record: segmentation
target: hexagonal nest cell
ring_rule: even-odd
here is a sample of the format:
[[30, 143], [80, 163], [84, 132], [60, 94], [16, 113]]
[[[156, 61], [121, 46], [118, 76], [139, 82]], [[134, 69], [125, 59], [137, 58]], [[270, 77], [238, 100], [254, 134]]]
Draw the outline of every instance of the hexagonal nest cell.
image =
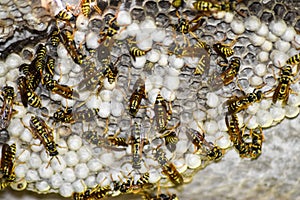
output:
[[153, 200], [198, 199], [235, 199], [242, 198], [295, 199], [300, 196], [297, 187], [299, 183], [298, 156], [300, 152], [298, 131], [300, 98], [299, 73], [300, 23], [299, 19], [300, 3], [294, 1], [244, 0], [200, 1], [157, 0], [135, 1], [65, 0], [47, 0], [27, 2], [3, 0], [0, 4], [0, 81], [1, 85], [0, 130], [1, 155], [0, 170], [2, 197], [9, 195], [8, 188], [18, 191], [33, 191], [39, 200], [43, 194], [49, 199], [71, 198], [75, 200], [128, 198]]

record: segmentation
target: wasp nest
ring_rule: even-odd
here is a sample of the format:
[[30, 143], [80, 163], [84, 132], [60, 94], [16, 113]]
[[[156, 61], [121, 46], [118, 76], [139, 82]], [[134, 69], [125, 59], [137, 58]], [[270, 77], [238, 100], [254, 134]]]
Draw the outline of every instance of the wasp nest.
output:
[[[16, 190], [30, 190], [39, 193], [58, 193], [62, 196], [77, 199], [99, 198], [129, 194], [143, 195], [145, 199], [177, 199], [176, 194], [170, 195], [171, 187], [180, 187], [191, 182], [196, 173], [202, 174], [203, 170], [211, 173], [210, 178], [201, 179], [197, 193], [211, 199], [225, 191], [218, 188], [221, 176], [228, 177], [230, 184], [226, 198], [236, 198], [240, 196], [233, 180], [240, 180], [246, 173], [227, 172], [238, 166], [256, 174], [259, 167], [254, 163], [271, 158], [271, 141], [282, 142], [278, 137], [268, 134], [276, 124], [289, 122], [281, 122], [286, 118], [294, 118], [299, 114], [300, 88], [296, 81], [299, 59], [299, 23], [297, 18], [299, 11], [293, 3], [269, 1], [138, 1], [86, 1], [74, 2], [48, 1], [27, 3], [14, 1], [1, 3], [1, 58], [0, 82], [2, 86], [1, 131], [2, 148], [1, 175], [1, 188], [9, 186]], [[267, 186], [255, 179], [239, 182], [241, 190], [250, 187], [247, 197], [252, 198], [254, 192]], [[199, 199], [188, 193], [177, 194], [185, 199]], [[297, 183], [292, 173], [286, 173], [291, 184]], [[264, 179], [267, 183], [272, 176], [266, 175]], [[294, 189], [288, 197], [297, 196]], [[222, 163], [226, 163], [226, 171], [222, 169]], [[265, 140], [269, 146], [262, 148]]]

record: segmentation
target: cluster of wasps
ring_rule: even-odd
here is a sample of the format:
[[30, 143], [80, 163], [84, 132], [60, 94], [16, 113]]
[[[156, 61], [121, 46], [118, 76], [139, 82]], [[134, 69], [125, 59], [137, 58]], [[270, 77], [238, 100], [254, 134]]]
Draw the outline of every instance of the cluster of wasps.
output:
[[102, 185], [100, 184], [99, 184], [94, 187], [90, 189], [86, 189], [82, 192], [78, 193], [74, 192], [72, 196], [74, 200], [101, 199], [107, 197], [111, 197], [116, 196], [122, 194], [137, 194], [141, 195], [144, 200], [178, 200], [178, 198], [176, 194], [167, 194], [158, 192], [157, 194], [152, 194], [152, 191], [150, 190], [153, 186], [153, 184], [149, 183], [149, 173], [147, 172], [142, 175], [141, 175], [139, 179], [135, 181], [133, 177], [126, 178], [125, 180], [120, 179], [119, 181], [113, 181], [111, 185], [100, 186]]
[[[111, 85], [116, 81], [118, 70], [116, 66], [120, 58], [113, 64], [108, 58], [101, 64], [105, 65], [99, 70], [76, 45], [74, 40], [72, 23], [76, 20], [76, 16], [67, 9], [63, 9], [54, 17], [59, 21], [63, 21], [66, 27], [57, 27], [53, 29], [46, 43], [37, 46], [35, 55], [31, 63], [22, 64], [19, 68], [21, 74], [17, 81], [18, 88], [22, 103], [24, 107], [30, 106], [36, 109], [43, 109], [41, 98], [37, 93], [38, 87], [40, 91], [44, 89], [68, 99], [78, 100], [82, 90], [100, 90], [103, 86], [103, 82], [106, 78]], [[211, 48], [207, 43], [198, 39], [193, 32], [199, 28], [203, 22], [200, 17], [208, 16], [212, 13], [220, 11], [233, 12], [240, 1], [228, 0], [224, 1], [195, 1], [193, 6], [200, 14], [190, 21], [179, 17], [178, 24], [174, 25], [175, 30], [183, 34], [191, 34], [196, 40], [194, 47], [202, 50], [206, 62], [199, 62], [194, 74], [202, 74], [209, 63], [209, 57], [213, 50], [224, 60], [217, 62], [222, 71], [218, 76], [223, 85], [228, 85], [233, 82], [238, 73], [241, 63], [239, 57], [232, 57], [234, 53], [232, 47], [234, 42], [229, 45], [220, 42], [213, 44]], [[245, 128], [241, 130], [237, 114], [248, 108], [251, 104], [261, 101], [266, 95], [260, 90], [254, 90], [253, 92], [239, 97], [234, 96], [226, 102], [228, 111], [226, 113], [225, 120], [229, 135], [234, 147], [242, 158], [249, 158], [256, 159], [261, 153], [263, 138], [262, 127], [250, 131], [246, 135]], [[112, 185], [103, 186], [99, 185], [79, 193], [74, 192], [72, 196], [74, 200], [97, 199], [124, 194], [140, 194], [147, 200], [175, 200], [179, 198], [174, 194], [152, 194], [151, 191], [155, 186], [149, 182], [149, 173], [145, 172], [137, 181], [132, 176], [125, 180], [113, 181]], [[16, 144], [6, 144], [9, 139], [7, 128], [14, 113], [13, 106], [16, 95], [12, 86], [5, 86], [2, 90], [3, 103], [0, 113], [0, 139], [3, 144], [0, 171], [1, 178], [0, 189], [3, 189], [16, 180], [14, 170], [15, 164]], [[103, 138], [92, 131], [83, 133], [84, 138], [92, 144], [103, 146], [131, 147], [131, 158], [133, 170], [139, 170], [143, 161], [143, 148], [151, 142], [146, 138], [141, 130], [141, 123], [135, 121], [132, 127], [130, 139], [111, 135]], [[78, 85], [79, 91], [74, 90], [71, 86], [60, 84], [58, 80], [54, 80], [55, 60], [53, 51], [59, 43], [63, 44], [74, 62], [84, 68], [84, 78]], [[179, 123], [172, 127], [167, 126], [172, 118], [172, 102], [166, 101], [158, 92], [154, 105], [155, 128], [159, 134], [159, 138], [163, 139], [166, 147], [170, 152], [174, 152], [179, 140], [177, 130]], [[38, 138], [51, 158], [49, 162], [59, 154], [52, 129], [41, 116], [32, 115], [28, 127], [24, 124], [32, 133], [34, 138]], [[283, 105], [287, 103], [289, 95], [292, 91], [290, 85], [294, 82], [292, 68], [300, 62], [300, 53], [286, 60], [287, 65], [281, 68], [281, 73], [276, 87], [272, 96], [273, 102], [282, 101]], [[224, 156], [224, 151], [218, 146], [211, 142], [206, 140], [204, 131], [198, 131], [187, 127], [186, 132], [187, 136], [192, 142], [195, 147], [195, 154], [199, 154], [211, 161], [218, 161]], [[70, 108], [59, 108], [50, 118], [55, 123], [66, 123], [73, 124], [78, 122], [94, 120], [98, 116], [99, 108], [80, 110]], [[184, 182], [184, 178], [175, 165], [166, 155], [160, 144], [152, 152], [153, 157], [159, 165], [162, 171], [174, 186], [181, 186]], [[129, 99], [128, 110], [134, 120], [141, 107], [142, 100], [147, 98], [144, 79], [138, 78], [134, 85]], [[111, 45], [113, 36], [118, 33], [119, 27], [114, 16], [109, 16], [105, 21], [107, 26], [99, 33], [102, 38], [98, 41], [105, 46]], [[104, 12], [97, 6], [97, 1], [81, 0], [81, 13], [88, 18], [93, 10], [100, 14]], [[149, 50], [143, 50], [131, 46], [129, 53], [135, 62], [137, 57], [145, 55]], [[171, 3], [177, 11], [186, 4], [183, 0], [175, 0]], [[184, 49], [183, 56], [187, 56], [188, 49]]]

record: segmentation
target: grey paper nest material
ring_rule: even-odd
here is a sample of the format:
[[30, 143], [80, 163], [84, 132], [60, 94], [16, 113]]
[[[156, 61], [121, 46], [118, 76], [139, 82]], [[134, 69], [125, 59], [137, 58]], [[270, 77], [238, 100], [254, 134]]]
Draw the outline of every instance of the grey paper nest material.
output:
[[[297, 167], [299, 150], [297, 129], [300, 99], [298, 82], [291, 84], [292, 91], [285, 107], [280, 100], [275, 104], [271, 100], [283, 67], [287, 59], [296, 54], [300, 43], [299, 30], [299, 5], [293, 2], [253, 1], [238, 4], [236, 11], [207, 13], [199, 20], [200, 26], [191, 33], [183, 34], [177, 26], [183, 19], [192, 20], [198, 13], [193, 7], [193, 1], [184, 1], [184, 7], [177, 12], [170, 1], [104, 1], [98, 2], [98, 8], [92, 7], [93, 12], [87, 17], [80, 13], [80, 2], [68, 1], [68, 10], [75, 16], [66, 22], [54, 16], [66, 7], [66, 2], [54, 1], [43, 1], [43, 6], [38, 2], [27, 3], [15, 1], [1, 3], [0, 84], [12, 86], [17, 94], [14, 100], [21, 102], [17, 79], [21, 76], [26, 76], [26, 68], [18, 69], [23, 63], [34, 65], [45, 62], [36, 58], [36, 54], [43, 55], [41, 44], [46, 45], [46, 55], [55, 59], [53, 77], [55, 88], [44, 78], [34, 91], [41, 99], [41, 105], [36, 108], [29, 103], [26, 109], [21, 103], [13, 106], [17, 113], [13, 115], [7, 130], [10, 136], [9, 144], [16, 143], [17, 148], [15, 169], [16, 179], [10, 186], [16, 190], [29, 190], [39, 193], [58, 193], [64, 197], [70, 197], [75, 193], [80, 193], [99, 184], [111, 186], [107, 196], [119, 196], [123, 192], [117, 188], [116, 182], [123, 183], [128, 193], [140, 194], [144, 191], [155, 195], [159, 186], [164, 193], [174, 192], [182, 199], [214, 199], [242, 199], [265, 198], [294, 199], [300, 195], [297, 191]], [[262, 100], [254, 103], [237, 114], [241, 131], [245, 127], [245, 134], [263, 128], [264, 139], [261, 156], [257, 160], [242, 159], [236, 150], [237, 146], [229, 135], [225, 121], [227, 110], [226, 101], [232, 97], [256, 92], [260, 89], [264, 94]], [[232, 43], [233, 55], [228, 60], [240, 59], [240, 68], [237, 76], [224, 85], [224, 70], [220, 66], [225, 63], [215, 50], [197, 46], [200, 39], [211, 47], [217, 43]], [[59, 154], [52, 159], [38, 137], [34, 139], [29, 127], [33, 116], [39, 116], [52, 130]], [[193, 138], [189, 136], [190, 128], [203, 132], [207, 141], [198, 151], [192, 142]], [[141, 96], [141, 106], [136, 113], [129, 108], [133, 92]], [[50, 36], [56, 25], [65, 42], [53, 45]], [[171, 103], [172, 112], [160, 114], [168, 121], [166, 125], [157, 126], [157, 112], [168, 108]], [[225, 155], [220, 161], [213, 162], [212, 147], [219, 147]], [[54, 112], [67, 114], [70, 118], [63, 122], [54, 116]], [[138, 185], [138, 180], [149, 173], [146, 185]], [[73, 89], [69, 96], [56, 89], [61, 88], [65, 91]], [[242, 139], [249, 143], [251, 136], [244, 135]], [[37, 76], [48, 77], [43, 69]], [[174, 172], [175, 178], [167, 172], [171, 168]], [[107, 31], [117, 31], [113, 37]], [[68, 32], [75, 42], [67, 39]], [[212, 53], [209, 60], [208, 50]], [[251, 154], [247, 150], [244, 156]], [[124, 184], [132, 179], [129, 185]]]

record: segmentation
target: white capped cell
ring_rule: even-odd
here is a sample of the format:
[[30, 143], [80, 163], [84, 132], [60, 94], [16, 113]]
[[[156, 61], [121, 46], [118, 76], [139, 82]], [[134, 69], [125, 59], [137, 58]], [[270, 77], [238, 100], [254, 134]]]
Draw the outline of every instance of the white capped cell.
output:
[[221, 148], [221, 149], [225, 149], [229, 148], [230, 144], [231, 146], [231, 141], [229, 136], [227, 132], [218, 132], [216, 135], [217, 140], [216, 138], [215, 143], [215, 144]]
[[96, 181], [96, 177], [94, 176], [90, 176], [85, 179], [85, 183], [88, 188], [92, 188], [96, 186], [97, 185]]
[[90, 171], [95, 172], [96, 172], [102, 169], [102, 164], [100, 160], [96, 158], [92, 158], [94, 159], [90, 159], [87, 163], [87, 167], [88, 167]]
[[207, 93], [206, 97], [207, 99], [206, 103], [209, 107], [214, 108], [218, 106], [219, 104], [219, 98], [215, 93], [209, 92], [211, 93]]
[[225, 12], [225, 14], [224, 21], [229, 24], [230, 23], [233, 21], [234, 17], [234, 13], [232, 12]]
[[158, 62], [159, 65], [164, 67], [168, 65], [168, 55], [164, 54], [161, 54], [160, 56], [160, 60]]
[[65, 168], [65, 169], [61, 174], [62, 177], [65, 181], [70, 183], [75, 181], [76, 179], [75, 173], [73, 169], [71, 168]]
[[127, 25], [127, 29], [126, 29], [129, 36], [135, 37], [137, 35], [135, 34], [140, 34], [140, 28], [138, 24], [134, 22], [132, 23], [128, 26]]
[[85, 105], [89, 108], [91, 109], [100, 107], [100, 105], [102, 101], [103, 100], [99, 97], [101, 96], [95, 95], [91, 95], [87, 100], [86, 102], [85, 100]]
[[253, 15], [249, 16], [245, 21], [245, 28], [250, 31], [257, 31], [261, 26], [261, 22], [259, 18]]
[[62, 156], [59, 155], [57, 156], [51, 160], [51, 166], [54, 171], [58, 173], [61, 172], [65, 169], [67, 165], [65, 160], [64, 160]]
[[28, 129], [24, 129], [23, 133], [21, 134], [20, 139], [24, 141], [25, 142], [30, 143], [30, 142], [32, 139], [33, 138], [31, 133]]
[[49, 166], [48, 167], [48, 163], [43, 163], [39, 168], [38, 170], [40, 177], [47, 179], [51, 177], [52, 176], [54, 172], [52, 168]]
[[67, 165], [68, 166], [72, 167], [78, 164], [79, 163], [79, 159], [77, 154], [75, 154], [77, 153], [73, 151], [69, 151], [64, 155], [64, 159]]
[[86, 35], [85, 41], [86, 39], [85, 43], [87, 48], [90, 49], [94, 49], [98, 48], [100, 44], [99, 44], [98, 40], [100, 39], [99, 36], [100, 35], [95, 33], [95, 32], [92, 31], [90, 32]]
[[86, 146], [82, 146], [77, 152], [80, 162], [84, 162], [84, 163], [88, 161], [92, 158], [92, 153], [90, 149], [91, 148], [89, 148]]
[[31, 158], [30, 151], [27, 150], [27, 149], [19, 151], [19, 149], [17, 149], [17, 153], [16, 156], [18, 159], [18, 161], [23, 162], [25, 162]]
[[266, 110], [270, 108], [272, 104], [272, 100], [270, 99], [262, 99], [260, 103], [258, 104], [260, 104], [260, 108], [264, 110]]
[[226, 123], [224, 118], [223, 118], [219, 120], [218, 123], [218, 129], [221, 131], [227, 131], [227, 128]]
[[167, 74], [171, 76], [175, 76], [178, 77], [179, 76], [181, 72], [179, 70], [172, 68], [167, 68], [169, 69], [165, 69], [167, 70]]
[[185, 161], [188, 167], [192, 169], [194, 169], [198, 168], [201, 164], [201, 160], [199, 156], [194, 154], [186, 154], [185, 157]]
[[55, 173], [49, 180], [50, 180], [50, 186], [51, 184], [52, 188], [57, 189], [61, 187], [64, 183], [64, 182], [61, 175], [59, 173]]
[[132, 22], [131, 16], [129, 12], [124, 10], [120, 10], [118, 13], [117, 18], [117, 24], [120, 26], [127, 26], [131, 24]]
[[140, 32], [140, 33], [136, 35], [136, 46], [140, 49], [146, 51], [150, 50], [152, 48], [153, 42], [151, 38], [151, 35], [146, 33], [144, 31]]
[[124, 112], [125, 109], [123, 104], [119, 102], [112, 102], [111, 105], [111, 115], [116, 117], [120, 117]]
[[147, 94], [147, 91], [150, 91], [153, 87], [152, 83], [150, 78], [146, 78], [145, 81], [145, 90]]
[[88, 27], [89, 19], [85, 16], [83, 14], [79, 14], [76, 19], [76, 28], [80, 31], [86, 31]]
[[15, 169], [15, 173], [17, 178], [24, 178], [28, 170], [28, 166], [25, 164], [20, 164], [16, 166]]
[[162, 77], [158, 75], [155, 75], [150, 77], [150, 81], [151, 81], [154, 88], [161, 88], [163, 85], [163, 77]]
[[268, 26], [264, 23], [263, 22], [258, 30], [256, 30], [256, 34], [260, 35], [261, 36], [267, 36], [269, 31]]
[[277, 36], [282, 36], [285, 32], [287, 28], [287, 26], [284, 20], [280, 20], [276, 21], [272, 21], [269, 26], [270, 31]]
[[149, 183], [155, 184], [156, 183], [161, 179], [161, 177], [159, 173], [156, 169], [150, 169], [149, 172]]
[[60, 140], [56, 141], [57, 147], [57, 149], [60, 155], [64, 155], [67, 151], [68, 153], [68, 149], [66, 141], [63, 139], [58, 139]]
[[9, 71], [8, 72], [5, 77], [6, 77], [6, 84], [9, 85], [9, 81], [13, 82], [15, 86], [15, 82], [13, 81], [17, 80], [19, 72], [18, 68], [15, 69], [12, 69]]
[[80, 136], [76, 135], [72, 135], [68, 138], [67, 143], [67, 144], [70, 150], [74, 150], [74, 151], [79, 149], [82, 145], [82, 140]]
[[[189, 141], [187, 140], [179, 140], [177, 144], [176, 145], [176, 154], [177, 152], [180, 156], [180, 154], [184, 154], [187, 150], [189, 145]], [[167, 153], [170, 151], [165, 152]], [[172, 157], [171, 155], [170, 157]]]
[[170, 102], [174, 101], [176, 97], [175, 94], [175, 92], [168, 89], [164, 87], [163, 87], [160, 92], [162, 97], [167, 101]]
[[281, 107], [279, 107], [273, 106], [272, 108], [271, 106], [270, 112], [272, 117], [274, 121], [280, 121], [284, 119], [285, 115], [285, 109]]
[[40, 158], [41, 158], [43, 162], [48, 163], [49, 163], [49, 162], [52, 157], [50, 157], [47, 151], [45, 150], [47, 149], [43, 149], [40, 154]]
[[179, 88], [180, 82], [179, 77], [177, 76], [165, 76], [164, 81], [164, 86], [170, 90], [177, 90]]
[[111, 166], [114, 162], [115, 161], [113, 155], [113, 153], [109, 152], [107, 153], [103, 153], [100, 157], [101, 162], [105, 165], [107, 166]]
[[276, 35], [269, 31], [266, 39], [267, 39], [272, 42], [275, 42], [279, 39]]
[[146, 56], [147, 60], [149, 60], [151, 62], [155, 63], [159, 61], [160, 57], [160, 52], [161, 51], [154, 49], [152, 50], [148, 52], [147, 52]]
[[137, 69], [139, 69], [143, 68], [146, 62], [146, 56], [142, 56], [134, 58], [136, 59], [135, 61], [132, 59], [131, 59], [133, 67]]
[[85, 43], [85, 39], [86, 35], [85, 37], [85, 32], [81, 31], [75, 31], [74, 36], [74, 40], [76, 44], [76, 46], [79, 46], [84, 44]]
[[207, 111], [207, 118], [214, 119], [214, 118], [218, 117], [219, 114], [217, 109], [207, 109], [206, 113]]
[[48, 183], [49, 182], [43, 181], [39, 182], [36, 182], [35, 186], [38, 191], [43, 192], [47, 192], [50, 188], [50, 187]]
[[40, 178], [37, 171], [35, 170], [28, 170], [26, 174], [26, 177], [25, 177], [28, 182], [35, 182], [40, 180]]
[[265, 42], [261, 45], [261, 49], [266, 52], [268, 52], [272, 50], [273, 48], [273, 43], [267, 40], [265, 40]]
[[151, 37], [154, 42], [163, 42], [166, 36], [166, 32], [165, 29], [161, 28], [157, 28], [156, 31], [155, 30], [152, 34], [151, 32]]
[[44, 148], [43, 144], [42, 144], [40, 139], [33, 139], [31, 144], [30, 149], [34, 152], [40, 152], [43, 148], [44, 150]]
[[62, 43], [59, 43], [58, 47], [57, 48], [57, 53], [60, 58], [64, 58], [68, 57], [68, 52]]
[[[112, 100], [114, 100], [118, 102], [123, 102], [123, 101], [125, 94], [124, 96], [120, 89], [114, 88], [116, 89], [112, 90]], [[148, 79], [147, 78], [145, 82], [147, 82]]]
[[[10, 135], [10, 136], [19, 137], [24, 131], [24, 127], [22, 123], [21, 123], [19, 118], [15, 118], [11, 119], [11, 120], [10, 124], [7, 129]], [[15, 108], [17, 106], [14, 106], [14, 110]]]
[[19, 55], [15, 53], [12, 53], [8, 55], [5, 62], [7, 67], [10, 69], [13, 69], [19, 67], [22, 63], [22, 59]]
[[246, 120], [246, 124], [245, 124], [248, 129], [253, 129], [257, 127], [258, 127], [257, 117], [255, 116], [250, 116], [248, 120]]
[[79, 179], [77, 180], [73, 183], [72, 184], [74, 191], [75, 192], [79, 192], [77, 193], [82, 192], [86, 189], [86, 185], [85, 185], [83, 180]]
[[112, 92], [109, 90], [102, 90], [100, 91], [100, 95], [101, 99], [105, 102], [107, 102], [111, 101], [111, 96]]
[[289, 42], [282, 40], [277, 40], [275, 43], [275, 48], [281, 51], [282, 52], [287, 52], [291, 47], [291, 46], [290, 42]]
[[71, 197], [74, 191], [72, 186], [71, 183], [64, 183], [59, 189], [59, 194], [64, 197]]
[[251, 86], [255, 87], [260, 86], [263, 84], [263, 80], [262, 77], [254, 75], [250, 77], [250, 81], [249, 81]]
[[79, 93], [80, 99], [81, 100], [83, 101], [87, 99], [91, 96], [91, 91], [86, 90], [84, 91], [83, 91]]
[[265, 37], [260, 36], [254, 33], [252, 34], [251, 34], [249, 38], [251, 43], [255, 46], [261, 46], [266, 41]]
[[6, 75], [7, 71], [8, 71], [8, 67], [7, 64], [1, 61], [0, 62], [0, 75], [1, 77], [5, 75]]
[[249, 115], [254, 115], [260, 108], [260, 104], [258, 103], [254, 103], [250, 105], [249, 105], [246, 111], [247, 111], [247, 113], [251, 114]]
[[258, 124], [262, 127], [265, 128], [270, 127], [272, 125], [273, 121], [273, 119], [271, 113], [265, 110], [259, 110], [256, 115]]
[[110, 112], [111, 104], [108, 102], [101, 102], [99, 108], [99, 110], [98, 115], [102, 118], [106, 118], [110, 116]]
[[289, 57], [288, 55], [283, 52], [274, 50], [271, 54], [270, 56], [273, 62], [273, 64], [277, 66], [278, 67], [280, 67], [284, 65], [286, 61]]
[[204, 111], [200, 110], [196, 109], [198, 110], [194, 110], [193, 113], [193, 118], [197, 121], [204, 121], [206, 118], [206, 113]]
[[151, 33], [150, 34], [155, 31], [156, 31], [156, 27], [157, 29], [155, 22], [150, 18], [146, 18], [145, 20], [140, 23], [140, 29], [142, 33], [149, 33], [147, 34]]
[[264, 64], [261, 63], [257, 65], [253, 68], [255, 74], [259, 76], [263, 76], [266, 75], [267, 71], [267, 66]]
[[286, 31], [285, 31], [281, 37], [282, 39], [288, 42], [293, 41], [295, 37], [297, 34], [294, 28], [292, 27], [287, 27]]
[[211, 134], [215, 134], [218, 130], [218, 125], [216, 121], [212, 120], [205, 122], [204, 126], [207, 134], [209, 135]]
[[285, 111], [285, 116], [288, 118], [292, 118], [296, 117], [299, 113], [300, 111], [298, 106], [295, 107], [287, 105], [284, 107]]
[[119, 33], [115, 35], [114, 38], [114, 39], [119, 40], [124, 40], [128, 37], [128, 33], [126, 29], [124, 31], [122, 28], [122, 30], [118, 32]]
[[102, 187], [103, 186], [110, 184], [110, 181], [108, 177], [111, 177], [109, 176], [111, 175], [106, 172], [99, 172], [96, 178], [96, 182], [99, 183], [101, 183]]
[[40, 167], [42, 163], [42, 161], [39, 155], [34, 153], [31, 154], [31, 155], [28, 163], [31, 168], [36, 169]]
[[168, 60], [170, 64], [170, 66], [176, 69], [181, 69], [184, 65], [184, 60], [181, 58], [177, 57], [174, 55], [171, 56], [170, 55]]

